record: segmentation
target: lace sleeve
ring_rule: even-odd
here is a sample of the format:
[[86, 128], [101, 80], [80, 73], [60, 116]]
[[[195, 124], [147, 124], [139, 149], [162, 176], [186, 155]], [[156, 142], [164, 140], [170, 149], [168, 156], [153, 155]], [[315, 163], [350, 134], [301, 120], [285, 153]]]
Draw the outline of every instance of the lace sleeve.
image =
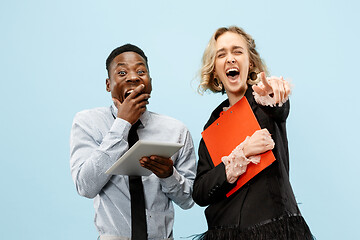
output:
[[237, 180], [239, 176], [246, 172], [247, 166], [250, 162], [256, 164], [260, 162], [260, 155], [250, 156], [252, 157], [246, 158], [243, 151], [244, 145], [248, 140], [249, 138], [248, 136], [244, 141], [233, 150], [230, 155], [222, 157], [222, 161], [225, 165], [226, 176], [229, 183], [233, 183]]

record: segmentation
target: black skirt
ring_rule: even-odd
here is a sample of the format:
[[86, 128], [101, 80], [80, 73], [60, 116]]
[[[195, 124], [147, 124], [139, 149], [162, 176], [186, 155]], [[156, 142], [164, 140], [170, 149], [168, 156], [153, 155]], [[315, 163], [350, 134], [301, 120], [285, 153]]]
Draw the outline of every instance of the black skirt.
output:
[[210, 229], [206, 232], [193, 238], [199, 240], [311, 240], [315, 239], [305, 221], [301, 215], [294, 215], [290, 216], [284, 216], [279, 218], [266, 221], [246, 229], [241, 229], [237, 226], [223, 226]]

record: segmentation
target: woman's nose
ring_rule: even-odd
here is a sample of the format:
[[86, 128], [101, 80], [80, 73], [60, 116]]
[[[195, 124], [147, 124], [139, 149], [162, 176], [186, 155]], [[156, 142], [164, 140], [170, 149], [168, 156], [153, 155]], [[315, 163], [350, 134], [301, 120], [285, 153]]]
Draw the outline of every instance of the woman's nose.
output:
[[229, 58], [228, 56], [227, 62], [233, 64], [236, 62], [235, 58], [231, 56]]

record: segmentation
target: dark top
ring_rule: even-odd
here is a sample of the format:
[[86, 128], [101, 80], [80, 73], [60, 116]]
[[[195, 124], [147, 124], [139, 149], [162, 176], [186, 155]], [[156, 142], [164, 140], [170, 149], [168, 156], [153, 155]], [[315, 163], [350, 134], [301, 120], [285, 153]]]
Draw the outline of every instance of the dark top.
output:
[[[258, 105], [254, 100], [252, 87], [249, 85], [245, 95], [262, 129], [267, 128], [275, 142], [275, 147], [273, 151], [276, 161], [257, 175], [236, 192], [227, 198], [225, 194], [237, 184], [228, 184], [225, 171], [225, 165], [221, 163], [215, 167], [208, 152], [207, 148], [202, 138], [199, 147], [199, 160], [197, 170], [197, 175], [194, 183], [193, 198], [195, 202], [201, 206], [207, 206], [205, 213], [209, 229], [214, 229], [226, 227], [241, 229], [246, 229], [273, 221], [293, 216], [301, 217], [289, 180], [289, 160], [288, 143], [286, 131], [286, 120], [288, 116], [290, 105], [288, 100], [282, 107], [268, 107]], [[225, 100], [214, 110], [204, 128], [205, 129], [213, 123], [219, 116], [224, 107], [229, 107], [229, 101]]]

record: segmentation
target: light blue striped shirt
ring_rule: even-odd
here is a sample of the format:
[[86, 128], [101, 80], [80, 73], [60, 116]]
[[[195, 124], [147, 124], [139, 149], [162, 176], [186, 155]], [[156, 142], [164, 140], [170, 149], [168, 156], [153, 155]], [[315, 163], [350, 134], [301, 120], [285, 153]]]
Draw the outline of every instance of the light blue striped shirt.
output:
[[[88, 198], [94, 198], [95, 218], [95, 224], [100, 236], [116, 236], [126, 238], [131, 238], [131, 215], [130, 198], [128, 177], [121, 175], [108, 175], [104, 173], [121, 156], [129, 149], [127, 139], [131, 124], [123, 119], [112, 117], [117, 115], [117, 108], [113, 106], [81, 111], [76, 114], [73, 122], [70, 140], [70, 162], [71, 174], [79, 194]], [[173, 175], [164, 179], [160, 179], [154, 174], [142, 178], [145, 194], [148, 235], [149, 239], [164, 239], [173, 237], [174, 208], [172, 202], [174, 202], [182, 208], [187, 209], [192, 207], [194, 203], [191, 197], [193, 183], [196, 172], [196, 160], [192, 138], [187, 128], [179, 121], [170, 117], [147, 111], [140, 117], [141, 123], [137, 131], [140, 140], [164, 141], [185, 144], [172, 158], [174, 165]]]

